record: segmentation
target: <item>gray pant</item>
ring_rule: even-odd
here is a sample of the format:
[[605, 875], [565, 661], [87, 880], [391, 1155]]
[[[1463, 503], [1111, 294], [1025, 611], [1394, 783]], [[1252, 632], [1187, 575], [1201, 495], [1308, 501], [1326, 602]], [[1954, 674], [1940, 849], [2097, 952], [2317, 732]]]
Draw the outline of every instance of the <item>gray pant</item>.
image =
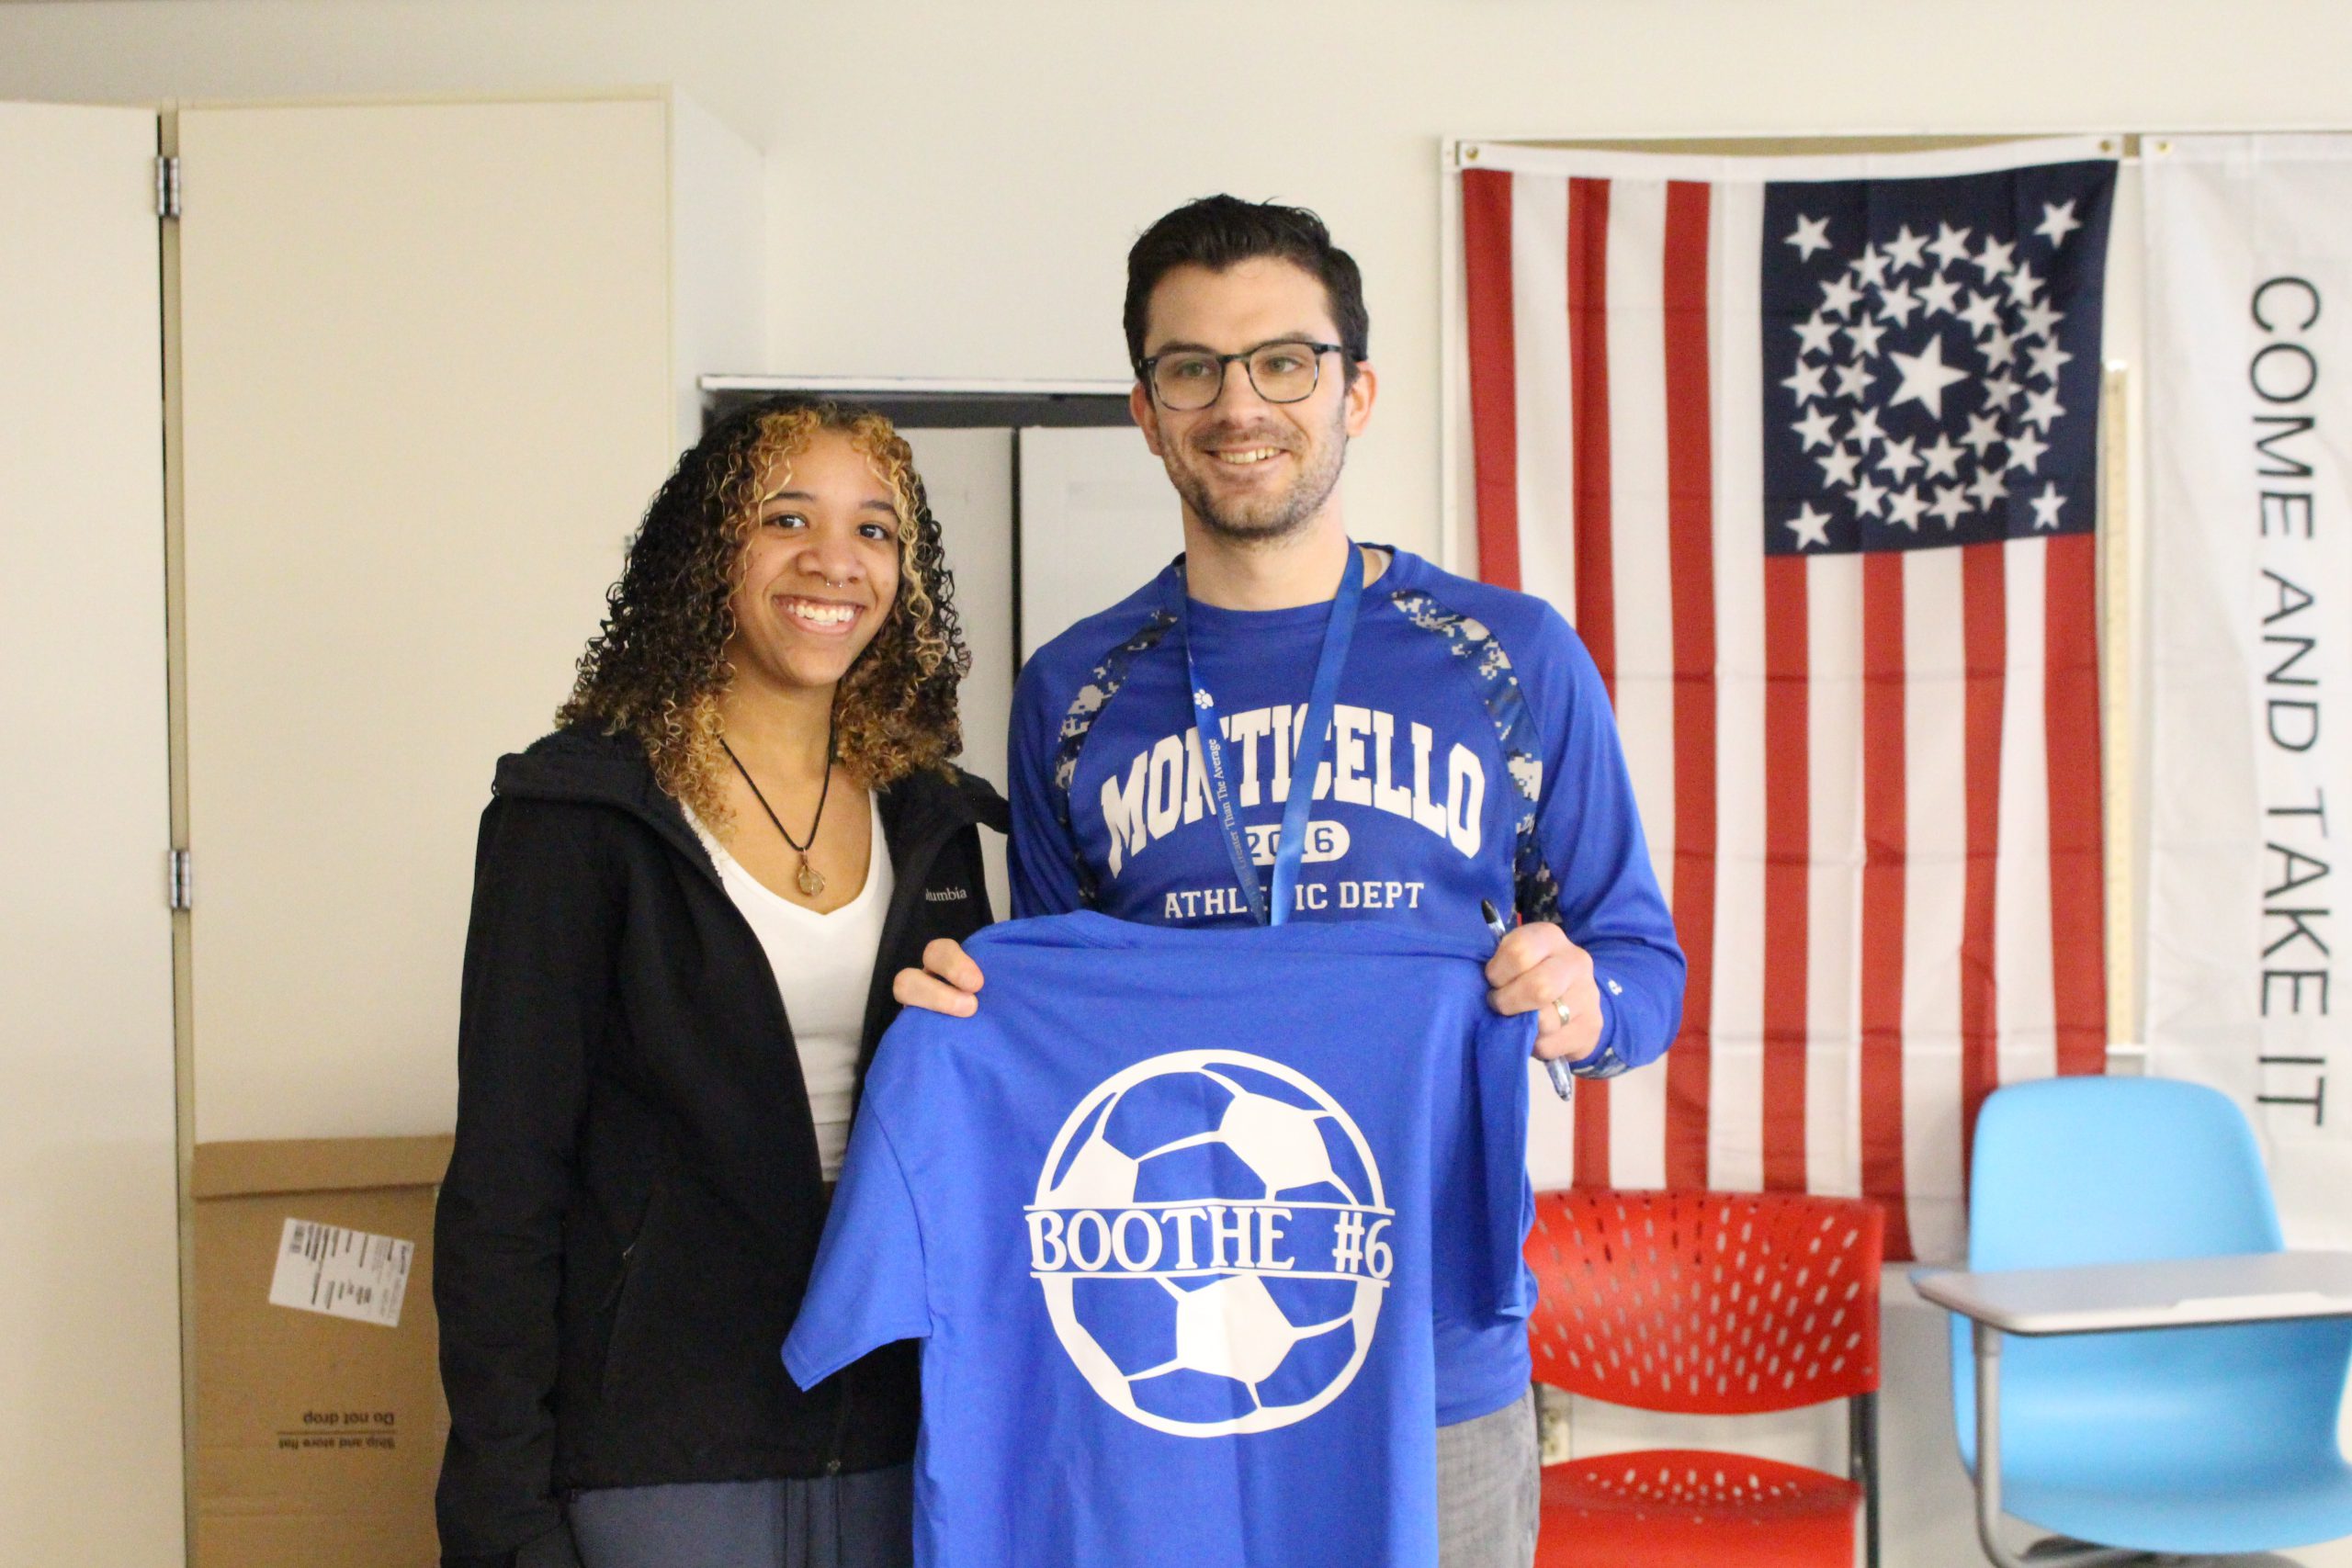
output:
[[[558, 1537], [526, 1548], [519, 1568], [905, 1568], [911, 1561], [911, 1468], [899, 1468], [826, 1480], [628, 1488], [579, 1493], [569, 1509], [578, 1556]], [[1498, 1413], [1437, 1429], [1440, 1568], [1531, 1568], [1539, 1521], [1540, 1478], [1532, 1391]]]
[[1538, 1533], [1541, 1485], [1535, 1415], [1531, 1389], [1513, 1404], [1486, 1416], [1437, 1428], [1440, 1568], [1532, 1568]]
[[571, 1541], [562, 1533], [526, 1549], [517, 1568], [908, 1568], [912, 1562], [912, 1466], [901, 1465], [874, 1472], [805, 1480], [679, 1484], [591, 1490], [575, 1495], [567, 1506]]

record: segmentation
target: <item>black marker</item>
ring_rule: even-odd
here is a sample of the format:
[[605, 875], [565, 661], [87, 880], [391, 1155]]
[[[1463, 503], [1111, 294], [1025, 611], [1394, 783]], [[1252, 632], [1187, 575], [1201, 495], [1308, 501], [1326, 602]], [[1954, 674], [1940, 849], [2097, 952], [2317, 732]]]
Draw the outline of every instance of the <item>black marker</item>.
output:
[[[1566, 1058], [1550, 1058], [1543, 1062], [1554, 1089], [1563, 1100], [1573, 1100], [1575, 1078]], [[1491, 900], [1481, 899], [1480, 909], [1487, 927], [1498, 943], [1507, 936], [1508, 931]]]

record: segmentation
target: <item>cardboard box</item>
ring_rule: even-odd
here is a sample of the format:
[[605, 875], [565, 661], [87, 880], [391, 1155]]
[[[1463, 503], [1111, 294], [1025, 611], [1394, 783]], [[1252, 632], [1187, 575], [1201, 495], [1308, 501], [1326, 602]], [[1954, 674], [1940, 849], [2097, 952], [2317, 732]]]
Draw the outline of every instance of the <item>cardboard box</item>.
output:
[[214, 1143], [195, 1149], [196, 1530], [193, 1568], [430, 1568], [439, 1561], [432, 1500], [448, 1422], [438, 1377], [436, 1325], [430, 1291], [434, 1201], [451, 1150], [449, 1137]]

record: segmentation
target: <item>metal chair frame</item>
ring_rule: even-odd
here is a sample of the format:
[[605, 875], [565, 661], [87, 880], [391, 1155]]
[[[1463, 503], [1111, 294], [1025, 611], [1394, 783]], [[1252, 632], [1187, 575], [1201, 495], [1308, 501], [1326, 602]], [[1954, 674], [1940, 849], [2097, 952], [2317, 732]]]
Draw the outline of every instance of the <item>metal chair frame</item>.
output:
[[1848, 1477], [1862, 1484], [1864, 1495], [1862, 1523], [1866, 1568], [1881, 1568], [1881, 1515], [1879, 1447], [1878, 1392], [1871, 1391], [1848, 1398], [1849, 1431]]

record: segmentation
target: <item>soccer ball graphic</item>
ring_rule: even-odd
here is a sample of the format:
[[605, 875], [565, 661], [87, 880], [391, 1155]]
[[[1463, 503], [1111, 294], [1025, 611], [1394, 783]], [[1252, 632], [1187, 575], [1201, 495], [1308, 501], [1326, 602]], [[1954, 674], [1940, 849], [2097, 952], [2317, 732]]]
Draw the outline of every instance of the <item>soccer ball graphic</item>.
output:
[[[1240, 1051], [1195, 1050], [1156, 1056], [1123, 1070], [1088, 1094], [1068, 1117], [1041, 1170], [1033, 1218], [1048, 1210], [1057, 1237], [1068, 1215], [1067, 1253], [1079, 1266], [1037, 1274], [1054, 1329], [1080, 1372], [1101, 1397], [1136, 1421], [1165, 1433], [1203, 1438], [1270, 1430], [1305, 1419], [1335, 1400], [1352, 1380], [1373, 1344], [1386, 1271], [1362, 1269], [1366, 1225], [1385, 1226], [1385, 1200], [1373, 1154], [1351, 1118], [1320, 1087], [1286, 1066]], [[1337, 1269], [1328, 1239], [1341, 1236]]]

